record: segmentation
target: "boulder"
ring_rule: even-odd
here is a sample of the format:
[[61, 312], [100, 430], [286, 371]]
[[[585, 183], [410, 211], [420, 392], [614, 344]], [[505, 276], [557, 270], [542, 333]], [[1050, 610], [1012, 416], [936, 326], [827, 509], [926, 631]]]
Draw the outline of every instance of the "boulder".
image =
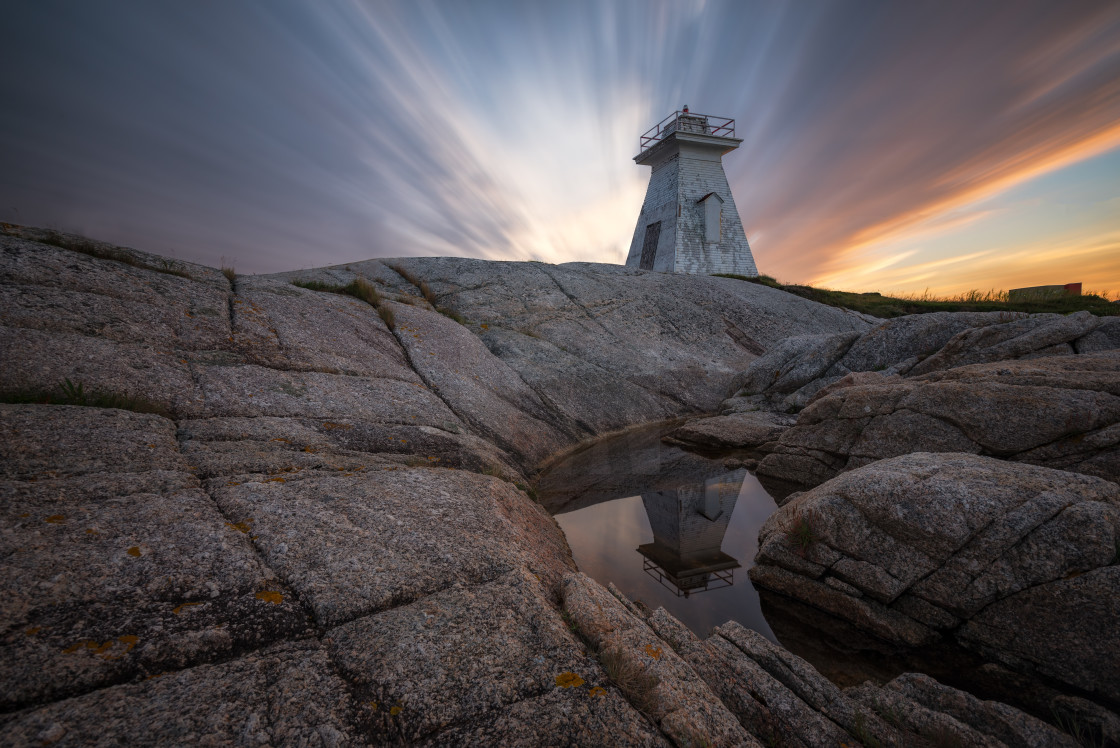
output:
[[760, 530], [760, 547], [750, 574], [754, 582], [822, 609], [884, 639], [909, 646], [927, 645], [945, 635], [1010, 666], [1054, 678], [1072, 686], [1116, 701], [1120, 693], [1120, 618], [1117, 553], [1120, 536], [1120, 486], [1098, 478], [973, 455], [916, 453], [873, 463], [840, 475], [786, 503]]
[[818, 484], [837, 474], [881, 459], [920, 451], [981, 453], [1120, 481], [1120, 350], [1102, 353], [972, 365], [918, 377], [839, 389], [818, 399], [800, 413], [796, 424], [781, 436], [772, 453], [760, 462], [757, 475], [779, 494]]
[[780, 414], [764, 412], [747, 412], [692, 420], [662, 437], [665, 442], [703, 451], [720, 452], [739, 450], [753, 450], [766, 451], [788, 427], [794, 423], [794, 418]]
[[[977, 363], [1101, 352], [1120, 348], [1120, 330], [1112, 318], [1101, 319], [1085, 311], [1065, 316], [1053, 314], [987, 313], [950, 313], [946, 312], [906, 316], [888, 320], [858, 335], [817, 335], [787, 339], [750, 364], [732, 383], [738, 397], [757, 398], [756, 403], [775, 410], [799, 410], [820, 396], [821, 391], [853, 373], [881, 372], [886, 375], [916, 376]], [[724, 409], [735, 409], [734, 405], [725, 404]]]

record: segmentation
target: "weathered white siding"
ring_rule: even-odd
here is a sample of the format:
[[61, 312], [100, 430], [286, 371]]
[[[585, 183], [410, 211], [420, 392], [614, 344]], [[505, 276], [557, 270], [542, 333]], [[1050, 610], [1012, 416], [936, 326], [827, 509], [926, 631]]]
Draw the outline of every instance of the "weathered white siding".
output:
[[[643, 245], [649, 225], [661, 221], [656, 257], [652, 270], [696, 274], [730, 273], [756, 277], [758, 273], [722, 164], [720, 143], [708, 144], [679, 141], [674, 133], [650, 149], [652, 170], [646, 196], [639, 216], [626, 262], [629, 267], [640, 267]], [[705, 241], [705, 206], [698, 201], [713, 192], [723, 200], [719, 241]]]

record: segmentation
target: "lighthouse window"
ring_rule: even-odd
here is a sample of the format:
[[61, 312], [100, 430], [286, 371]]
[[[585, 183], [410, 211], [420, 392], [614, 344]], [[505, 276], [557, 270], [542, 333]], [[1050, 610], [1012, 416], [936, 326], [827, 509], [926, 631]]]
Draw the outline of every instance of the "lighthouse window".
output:
[[648, 270], [653, 269], [656, 256], [657, 248], [660, 233], [661, 221], [648, 224], [646, 231], [642, 248], [639, 268]]

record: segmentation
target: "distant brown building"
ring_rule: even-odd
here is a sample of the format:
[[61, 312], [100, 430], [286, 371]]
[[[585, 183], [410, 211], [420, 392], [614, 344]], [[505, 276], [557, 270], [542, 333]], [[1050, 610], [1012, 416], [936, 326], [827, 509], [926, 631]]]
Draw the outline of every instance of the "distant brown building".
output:
[[1009, 301], [1025, 301], [1064, 296], [1080, 296], [1082, 292], [1082, 283], [1071, 283], [1063, 285], [1053, 285], [1011, 289], [1009, 295]]

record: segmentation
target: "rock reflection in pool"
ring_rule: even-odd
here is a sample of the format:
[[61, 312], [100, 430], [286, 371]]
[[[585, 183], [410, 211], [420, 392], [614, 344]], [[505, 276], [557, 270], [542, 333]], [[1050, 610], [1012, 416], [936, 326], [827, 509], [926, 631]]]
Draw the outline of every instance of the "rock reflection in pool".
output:
[[624, 594], [653, 608], [662, 606], [704, 638], [718, 625], [732, 619], [775, 640], [761, 612], [758, 595], [746, 574], [755, 554], [759, 528], [777, 505], [747, 470], [726, 470], [720, 461], [706, 459], [660, 442], [663, 427], [644, 429], [599, 442], [551, 467], [541, 478], [538, 489], [542, 501], [564, 530], [579, 569], [604, 585], [613, 582]]

